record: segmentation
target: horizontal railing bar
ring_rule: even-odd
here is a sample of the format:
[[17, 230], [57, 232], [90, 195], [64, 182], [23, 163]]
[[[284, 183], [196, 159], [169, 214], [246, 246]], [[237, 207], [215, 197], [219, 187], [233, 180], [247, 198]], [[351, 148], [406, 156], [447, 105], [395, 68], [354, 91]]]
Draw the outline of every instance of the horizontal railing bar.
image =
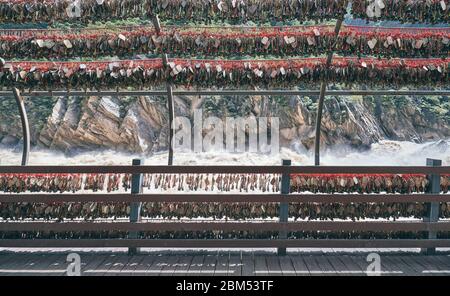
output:
[[56, 173], [135, 173], [166, 173], [177, 174], [192, 173], [215, 174], [227, 173], [234, 174], [244, 173], [265, 174], [271, 173], [278, 174], [294, 174], [298, 173], [305, 174], [345, 174], [349, 173], [360, 174], [381, 174], [385, 173], [400, 174], [450, 174], [450, 166], [433, 167], [429, 166], [230, 166], [182, 166], [178, 165], [172, 166], [129, 166], [126, 165], [122, 166], [0, 166], [0, 174], [11, 173], [35, 173], [39, 174]]
[[53, 203], [76, 202], [122, 202], [126, 203], [135, 202], [272, 202], [277, 203], [281, 202], [300, 203], [350, 203], [354, 202], [361, 203], [377, 203], [396, 202], [400, 203], [415, 202], [450, 202], [450, 194], [295, 194], [215, 194], [141, 194], [133, 195], [124, 193], [110, 194], [99, 194], [95, 193], [91, 194], [43, 194], [39, 193], [31, 194], [20, 194], [11, 193], [7, 194], [0, 194], [0, 202], [6, 203], [19, 202]]
[[306, 239], [220, 239], [204, 240], [196, 239], [0, 239], [0, 247], [7, 248], [15, 247], [22, 248], [102, 248], [138, 247], [159, 248], [275, 248], [279, 247], [296, 248], [428, 248], [432, 247], [445, 248], [450, 247], [450, 239], [430, 239], [426, 240], [412, 239]]
[[[206, 96], [219, 95], [226, 96], [238, 95], [242, 96], [253, 95], [282, 96], [293, 96], [297, 95], [302, 96], [318, 96], [320, 92], [319, 90], [210, 90], [206, 91], [190, 90], [188, 91], [174, 91], [172, 95], [181, 96]], [[21, 96], [28, 97], [53, 96], [147, 96], [163, 96], [167, 95], [167, 91], [149, 90], [125, 91], [75, 91], [41, 91], [23, 92]], [[326, 94], [327, 96], [364, 95], [393, 95], [397, 96], [406, 95], [450, 95], [450, 90], [329, 90]], [[4, 91], [0, 91], [0, 97], [7, 97], [12, 96], [12, 92]]]
[[78, 231], [210, 231], [214, 230], [231, 231], [328, 231], [409, 231], [415, 232], [422, 231], [450, 231], [450, 222], [379, 222], [367, 221], [363, 222], [345, 221], [311, 221], [287, 222], [214, 222], [210, 221], [204, 222], [190, 222], [183, 221], [179, 222], [139, 222], [135, 223], [125, 222], [0, 222], [0, 231], [40, 231], [49, 232]]

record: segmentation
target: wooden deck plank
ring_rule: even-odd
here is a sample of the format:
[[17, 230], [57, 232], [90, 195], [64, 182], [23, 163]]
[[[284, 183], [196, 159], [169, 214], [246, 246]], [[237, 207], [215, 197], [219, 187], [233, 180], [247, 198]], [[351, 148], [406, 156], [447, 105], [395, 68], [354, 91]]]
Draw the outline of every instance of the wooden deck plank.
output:
[[432, 275], [430, 274], [424, 274], [423, 271], [425, 270], [429, 270], [429, 264], [424, 262], [424, 261], [417, 259], [423, 256], [405, 256], [406, 260], [410, 261], [413, 264], [415, 264], [416, 268], [420, 273], [422, 275]]
[[29, 253], [24, 253], [16, 254], [12, 253], [14, 254], [9, 254], [3, 258], [1, 259], [3, 259], [0, 266], [1, 271], [0, 275], [4, 275], [8, 273], [6, 272], [13, 269], [18, 267], [16, 266], [25, 266], [28, 261], [32, 258], [33, 254]]
[[449, 275], [450, 273], [450, 258], [449, 256], [435, 255], [434, 256], [430, 256], [429, 260], [435, 265], [435, 270], [429, 271], [427, 272], [430, 273], [444, 275]]
[[[66, 275], [69, 262], [67, 262], [67, 254], [54, 254], [54, 256], [50, 258], [49, 259], [48, 266], [45, 268], [50, 271], [52, 275], [59, 276]], [[80, 260], [81, 262], [81, 258], [80, 256]]]
[[146, 255], [141, 255], [140, 254], [136, 255], [130, 256], [130, 259], [120, 271], [121, 272], [116, 275], [124, 276], [127, 275], [132, 275], [135, 271], [137, 266], [144, 260], [145, 256]]
[[132, 272], [133, 277], [134, 276], [147, 275], [148, 270], [150, 269], [153, 263], [156, 259], [159, 256], [157, 255], [150, 254], [148, 255], [142, 255], [143, 259], [135, 266]]
[[[216, 268], [218, 257], [218, 255], [217, 254], [211, 255], [213, 254], [209, 255], [206, 255], [204, 259], [204, 261], [201, 267], [201, 274], [199, 275], [206, 276], [210, 276], [214, 275]], [[219, 270], [218, 268], [218, 273], [222, 272], [223, 274], [223, 270]]]
[[165, 264], [167, 260], [166, 256], [160, 254], [160, 255], [155, 256], [154, 260], [153, 261], [147, 270], [145, 271], [146, 273], [147, 274], [151, 276], [159, 276], [161, 271], [165, 265]]
[[389, 256], [385, 256], [387, 257], [386, 260], [390, 260], [397, 268], [399, 270], [403, 271], [403, 275], [408, 276], [414, 276], [419, 275], [416, 270], [414, 270], [411, 266], [400, 259], [400, 256], [396, 255], [393, 255]]
[[269, 275], [269, 271], [267, 266], [266, 257], [265, 255], [255, 255], [254, 258], [254, 262], [255, 266], [254, 275]]
[[342, 255], [336, 256], [336, 259], [342, 263], [345, 267], [348, 272], [349, 270], [349, 274], [358, 275], [365, 275], [364, 271], [362, 269], [358, 264], [354, 262], [348, 254], [344, 254]]
[[189, 269], [189, 267], [193, 259], [193, 256], [187, 255], [181, 255], [175, 267], [175, 271], [174, 275], [178, 276], [182, 276], [187, 275], [187, 273]]
[[348, 271], [350, 271], [336, 255], [326, 255], [326, 258], [332, 266], [333, 270], [337, 271], [335, 275], [340, 276], [349, 275], [352, 273]]
[[306, 255], [302, 257], [309, 271], [310, 275], [311, 275], [315, 276], [320, 275], [321, 269], [318, 265], [314, 257], [318, 255]]
[[290, 255], [289, 258], [291, 259], [292, 263], [293, 266], [296, 272], [296, 275], [310, 275], [310, 273], [308, 267], [304, 261], [302, 255], [297, 254], [295, 255]]
[[180, 256], [174, 255], [173, 256], [172, 254], [165, 257], [166, 259], [160, 272], [160, 275], [165, 276], [173, 276], [175, 271], [176, 265], [181, 258]]
[[[25, 276], [32, 275], [32, 270], [39, 270], [44, 271], [47, 266], [49, 265], [47, 259], [50, 254], [38, 254], [33, 256], [33, 254], [25, 254], [25, 256], [21, 255], [18, 256], [14, 254], [15, 255], [11, 255], [11, 260], [6, 263], [7, 264], [2, 264], [2, 271], [1, 275], [8, 275], [6, 276], [12, 275]], [[34, 275], [36, 275], [39, 273], [35, 272]]]
[[357, 270], [361, 272], [361, 275], [367, 275], [367, 268], [369, 264], [366, 260], [368, 255], [359, 253], [354, 255], [352, 254], [347, 257], [354, 263], [354, 265], [359, 269]]
[[[21, 273], [18, 272], [19, 275], [33, 275], [30, 273], [32, 269], [36, 270], [43, 269], [48, 266], [47, 260], [50, 255], [51, 254], [40, 254], [37, 256], [33, 256], [29, 257], [30, 259], [24, 264], [26, 265], [17, 265], [17, 270], [22, 270], [25, 272]], [[35, 276], [38, 273], [34, 273]]]
[[435, 274], [439, 274], [437, 271], [443, 271], [445, 272], [441, 273], [440, 274], [445, 274], [446, 272], [445, 271], [449, 271], [450, 269], [449, 265], [448, 264], [446, 265], [441, 262], [435, 255], [431, 255], [427, 256], [415, 256], [416, 261], [420, 263], [424, 268], [422, 272], [427, 275]]
[[282, 272], [279, 260], [279, 256], [275, 255], [268, 255], [270, 256], [266, 256], [266, 263], [269, 274], [275, 276], [281, 276], [282, 274]]
[[450, 255], [444, 255], [438, 254], [440, 255], [436, 255], [435, 258], [440, 261], [440, 262], [446, 266], [450, 265]]
[[450, 255], [436, 255], [432, 257], [436, 259], [436, 260], [440, 262], [441, 265], [442, 263], [444, 267], [445, 266], [446, 269], [450, 269]]
[[107, 255], [104, 261], [96, 268], [91, 272], [90, 273], [91, 275], [100, 276], [109, 275], [108, 272], [114, 265], [114, 264], [119, 258], [123, 254], [111, 254]]
[[222, 252], [218, 255], [217, 260], [216, 267], [214, 273], [215, 276], [223, 276], [228, 275], [229, 265], [229, 256], [230, 256], [228, 252]]
[[196, 276], [201, 274], [201, 271], [203, 263], [205, 259], [205, 256], [203, 255], [195, 255], [189, 267], [188, 271], [188, 275], [192, 276], [194, 275]]
[[38, 276], [42, 276], [46, 275], [48, 276], [63, 275], [67, 267], [65, 264], [62, 268], [61, 265], [57, 273], [51, 271], [56, 269], [50, 268], [49, 270], [49, 266], [58, 258], [59, 261], [65, 260], [65, 256], [58, 254], [40, 254], [37, 256], [28, 256], [26, 261], [17, 260], [17, 265], [12, 262], [6, 268], [12, 270], [14, 275]]
[[[391, 258], [395, 255], [380, 255], [381, 263], [381, 270], [383, 274], [383, 275], [387, 275], [400, 276], [405, 275], [407, 271], [405, 266], [396, 261]], [[412, 270], [408, 271], [411, 272]]]
[[398, 258], [401, 262], [398, 264], [402, 263], [408, 266], [408, 268], [414, 270], [417, 276], [422, 274], [423, 266], [422, 266], [414, 260], [411, 258], [415, 256], [406, 256], [402, 255], [404, 256], [398, 256]]
[[14, 258], [18, 257], [16, 258], [24, 257], [27, 253], [22, 254], [18, 255], [19, 254], [0, 253], [0, 268], [2, 268], [8, 264], [8, 262], [13, 261], [14, 261]]
[[[379, 254], [380, 256], [381, 274], [386, 275], [403, 275], [399, 272], [402, 272], [402, 270], [398, 268], [396, 263], [395, 263], [391, 260], [388, 258], [392, 255], [386, 254]], [[367, 266], [366, 269], [373, 261], [368, 262], [366, 257]]]
[[255, 268], [255, 263], [254, 259], [252, 255], [243, 255], [241, 261], [241, 275], [244, 276], [255, 276], [255, 272], [254, 274]]
[[125, 254], [121, 254], [121, 255], [116, 257], [115, 259], [116, 259], [111, 267], [106, 274], [106, 275], [111, 276], [117, 276], [121, 274], [121, 272], [125, 267], [131, 259], [134, 256], [130, 256]]
[[296, 274], [296, 272], [292, 263], [292, 261], [290, 257], [288, 256], [283, 256], [279, 257], [279, 262], [283, 277], [284, 276], [295, 276]]
[[[326, 254], [314, 253], [316, 254], [279, 256], [268, 254], [253, 255], [249, 254], [240, 255], [227, 252], [219, 252], [208, 255], [164, 254], [153, 254], [129, 256], [125, 254], [104, 254], [90, 253], [80, 254], [82, 262], [82, 274], [87, 275], [190, 275], [194, 274], [211, 275], [301, 275], [365, 275], [366, 268], [370, 263], [366, 262], [367, 254]], [[410, 255], [404, 254], [381, 254], [382, 275], [450, 275], [450, 256], [444, 255], [434, 255], [426, 256], [411, 253]], [[66, 262], [67, 253], [16, 253], [0, 258], [0, 270], [9, 269], [16, 272], [2, 272], [0, 275], [65, 275], [69, 262]]]
[[315, 256], [315, 259], [318, 266], [322, 272], [321, 276], [322, 275], [327, 276], [333, 276], [337, 275], [337, 273], [335, 269], [333, 267], [328, 260], [326, 255], [324, 253], [323, 255]]
[[[6, 271], [5, 273], [2, 273], [2, 275], [30, 275], [30, 269], [37, 269], [36, 265], [46, 260], [49, 254], [34, 254], [30, 253], [23, 256], [11, 255], [11, 259], [6, 265], [5, 263], [3, 267]], [[10, 273], [6, 272], [11, 271]]]
[[[105, 261], [110, 259], [110, 254], [91, 254], [93, 255], [85, 256], [81, 256], [82, 266], [82, 274], [91, 276], [93, 275], [97, 275], [99, 274], [95, 271], [101, 268], [99, 267], [102, 266]], [[86, 265], [83, 265], [83, 262], [86, 262]]]
[[229, 257], [228, 270], [228, 275], [235, 276], [241, 276], [242, 274], [242, 267], [240, 255], [232, 254], [231, 253]]

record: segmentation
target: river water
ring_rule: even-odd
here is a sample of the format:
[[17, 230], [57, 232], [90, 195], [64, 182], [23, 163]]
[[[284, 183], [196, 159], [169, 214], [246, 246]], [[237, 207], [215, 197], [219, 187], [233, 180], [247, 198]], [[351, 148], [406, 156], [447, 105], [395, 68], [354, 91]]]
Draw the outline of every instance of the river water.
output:
[[[443, 159], [443, 165], [450, 165], [450, 139], [418, 144], [412, 142], [390, 141], [383, 141], [373, 144], [368, 151], [359, 151], [346, 147], [335, 147], [323, 152], [321, 158], [321, 165], [424, 165], [427, 157], [432, 158]], [[282, 148], [278, 154], [269, 155], [257, 153], [242, 153], [208, 152], [201, 153], [187, 152], [175, 152], [174, 165], [279, 165], [282, 159], [291, 159], [294, 165], [313, 165], [313, 153], [304, 150], [298, 145], [293, 145], [289, 148]], [[108, 150], [84, 152], [69, 156], [59, 152], [35, 147], [31, 149], [29, 164], [34, 165], [114, 165], [126, 165], [131, 164], [131, 159], [137, 157], [145, 159], [145, 165], [167, 164], [167, 153], [163, 152], [149, 156], [135, 155]], [[20, 165], [21, 153], [20, 147], [0, 147], [0, 165]]]

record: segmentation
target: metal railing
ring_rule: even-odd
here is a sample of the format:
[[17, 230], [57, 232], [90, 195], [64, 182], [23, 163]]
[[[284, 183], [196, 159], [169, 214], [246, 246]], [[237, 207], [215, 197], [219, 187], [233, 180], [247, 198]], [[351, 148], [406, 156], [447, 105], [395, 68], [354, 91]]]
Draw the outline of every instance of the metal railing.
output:
[[[37, 203], [94, 202], [123, 202], [131, 204], [130, 222], [98, 222], [94, 221], [72, 222], [24, 222], [0, 221], [0, 231], [45, 231], [59, 232], [70, 231], [128, 231], [128, 238], [88, 239], [0, 239], [0, 247], [129, 247], [131, 253], [137, 252], [137, 247], [198, 248], [216, 247], [231, 248], [277, 248], [280, 255], [285, 254], [287, 248], [300, 248], [304, 247], [317, 248], [390, 248], [395, 247], [422, 248], [432, 253], [436, 247], [450, 247], [450, 239], [436, 239], [437, 231], [450, 231], [450, 222], [438, 221], [439, 202], [450, 202], [450, 194], [440, 194], [440, 175], [450, 174], [450, 167], [441, 165], [440, 161], [427, 159], [427, 166], [328, 166], [324, 167], [310, 166], [291, 166], [289, 161], [284, 160], [282, 166], [143, 166], [139, 160], [133, 160], [133, 166], [0, 166], [0, 174], [11, 173], [29, 174], [54, 173], [123, 173], [132, 174], [131, 185], [131, 194], [122, 193], [112, 194], [95, 193], [69, 194], [14, 193], [0, 194], [0, 203], [31, 202]], [[176, 174], [206, 173], [211, 174], [239, 174], [243, 173], [260, 174], [281, 174], [281, 194], [188, 194], [142, 193], [142, 181], [144, 173], [151, 174], [163, 173]], [[426, 194], [308, 194], [290, 193], [290, 182], [291, 174], [378, 174], [382, 173], [395, 174], [427, 174], [429, 185]], [[280, 204], [279, 222], [244, 221], [203, 221], [199, 222], [185, 221], [142, 222], [140, 215], [141, 202], [246, 202], [271, 202]], [[287, 204], [292, 203], [379, 203], [383, 202], [408, 203], [425, 203], [427, 207], [427, 214], [423, 222], [409, 221], [305, 221], [288, 222]], [[139, 239], [137, 235], [138, 231], [206, 231], [209, 230], [234, 231], [272, 231], [280, 233], [277, 239]], [[288, 239], [286, 235], [289, 231], [377, 231], [384, 232], [397, 231], [428, 232], [428, 239]]]

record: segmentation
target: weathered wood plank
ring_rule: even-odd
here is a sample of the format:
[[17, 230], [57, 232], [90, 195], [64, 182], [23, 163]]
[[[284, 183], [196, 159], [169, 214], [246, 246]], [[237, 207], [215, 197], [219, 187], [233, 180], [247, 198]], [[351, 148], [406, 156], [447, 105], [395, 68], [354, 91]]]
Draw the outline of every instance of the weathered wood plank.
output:
[[90, 272], [91, 275], [100, 276], [107, 275], [108, 271], [112, 268], [116, 260], [118, 260], [118, 256], [120, 256], [121, 255], [114, 254], [110, 254], [108, 255], [107, 255], [103, 262], [97, 267], [91, 271]]
[[295, 276], [296, 274], [296, 272], [294, 268], [290, 257], [288, 256], [282, 256], [280, 257], [279, 258], [279, 262], [283, 277], [284, 276]]
[[171, 255], [165, 256], [165, 261], [159, 275], [166, 276], [173, 276], [175, 271], [176, 265], [178, 262], [180, 258], [180, 256], [169, 254]]
[[[403, 266], [397, 262], [391, 259], [393, 255], [386, 255], [380, 254], [381, 266], [381, 271], [383, 275], [389, 275], [398, 276], [405, 275], [404, 266]], [[368, 264], [370, 264], [369, 261]]]
[[8, 262], [13, 261], [14, 261], [15, 258], [20, 259], [18, 258], [24, 257], [27, 253], [22, 254], [8, 253], [0, 253], [0, 266], [2, 266], [2, 268], [8, 264]]
[[309, 269], [305, 262], [304, 263], [303, 256], [298, 254], [297, 254], [295, 255], [291, 255], [289, 256], [292, 262], [294, 268], [296, 272], [296, 275], [310, 275]]
[[146, 275], [147, 274], [151, 276], [158, 276], [165, 265], [167, 259], [165, 255], [159, 255], [157, 256], [156, 256], [150, 266], [146, 271]]
[[243, 255], [241, 261], [242, 266], [241, 271], [242, 276], [255, 276], [255, 263], [254, 259], [252, 255]]
[[175, 267], [175, 271], [174, 275], [178, 276], [182, 276], [187, 275], [187, 273], [189, 269], [189, 267], [193, 259], [193, 256], [187, 255], [181, 255]]
[[42, 254], [33, 255], [32, 253], [27, 253], [29, 254], [24, 254], [20, 256], [15, 255], [11, 255], [11, 260], [2, 265], [2, 271], [1, 275], [27, 275], [26, 272], [40, 260], [44, 255]]
[[34, 256], [30, 257], [30, 261], [25, 264], [22, 268], [21, 268], [20, 264], [17, 269], [17, 271], [22, 270], [22, 272], [18, 272], [18, 275], [38, 275], [38, 272], [32, 274], [31, 271], [34, 270], [39, 271], [37, 270], [43, 271], [47, 266], [48, 268], [48, 258], [51, 254], [39, 254], [38, 256]]
[[[64, 274], [66, 269], [67, 265], [59, 268], [59, 270], [53, 269], [49, 269], [49, 265], [54, 262], [58, 258], [59, 261], [66, 259], [63, 255], [59, 254], [40, 254], [36, 256], [30, 256], [27, 261], [20, 261], [15, 265], [12, 261], [7, 267], [13, 271], [11, 274], [17, 275], [36, 276], [49, 276], [60, 275]], [[57, 270], [57, 273], [53, 272]]]
[[205, 256], [203, 255], [197, 255], [196, 257], [195, 255], [189, 267], [188, 271], [188, 275], [192, 276], [193, 275], [197, 276], [201, 274], [201, 271], [203, 263], [205, 259]]
[[315, 276], [320, 275], [321, 269], [318, 265], [314, 257], [317, 255], [306, 255], [302, 257], [309, 271], [310, 275], [314, 275]]
[[270, 255], [266, 256], [266, 263], [268, 271], [269, 274], [275, 276], [281, 276], [282, 274], [281, 266], [280, 265], [279, 261], [279, 257], [285, 257], [283, 256]]
[[52, 275], [59, 276], [66, 275], [66, 273], [69, 262], [67, 262], [67, 255], [65, 254], [54, 254], [53, 257], [48, 258], [49, 260], [47, 268], [51, 274]]
[[345, 267], [346, 270], [350, 273], [354, 275], [365, 275], [365, 274], [361, 267], [352, 260], [350, 255], [346, 254], [342, 254], [344, 255], [337, 256], [338, 261], [342, 262], [342, 263]]
[[336, 271], [333, 267], [328, 260], [326, 255], [324, 254], [316, 256], [315, 255], [315, 259], [317, 263], [317, 265], [322, 273], [321, 275], [328, 276], [333, 276], [337, 275]]
[[410, 276], [414, 276], [419, 275], [416, 270], [415, 270], [408, 264], [407, 263], [400, 259], [398, 255], [392, 255], [390, 256], [385, 256], [387, 257], [386, 260], [391, 261], [397, 268], [399, 270], [403, 271], [403, 274], [401, 275]]
[[[88, 259], [92, 260], [88, 261], [86, 266], [82, 269], [82, 273], [84, 273], [87, 275], [99, 275], [96, 271], [104, 267], [111, 259], [111, 254], [94, 254]], [[81, 256], [83, 262], [83, 256]]]
[[146, 275], [148, 271], [151, 267], [153, 263], [156, 259], [159, 256], [151, 254], [153, 255], [142, 255], [143, 259], [135, 266], [133, 271], [132, 274], [134, 276]]
[[46, 261], [49, 255], [50, 254], [43, 254], [41, 253], [34, 255], [31, 253], [21, 258], [14, 257], [12, 261], [5, 265], [5, 269], [12, 271], [3, 275], [17, 275], [26, 276], [31, 275], [31, 269], [37, 270], [43, 266], [47, 267]]
[[222, 252], [218, 255], [217, 260], [216, 267], [214, 273], [215, 276], [223, 276], [228, 275], [229, 265], [229, 254], [227, 251], [226, 253]]
[[[83, 275], [189, 275], [195, 274], [212, 275], [310, 275], [365, 275], [367, 266], [371, 263], [366, 262], [367, 254], [317, 254], [280, 256], [259, 254], [254, 256], [247, 254], [241, 256], [237, 254], [219, 253], [211, 255], [199, 255], [195, 256], [187, 255], [156, 254], [128, 256], [123, 254], [81, 254]], [[66, 253], [20, 253], [18, 254], [8, 254], [9, 258], [0, 257], [0, 275], [65, 275], [68, 264]], [[415, 254], [405, 255], [381, 254], [381, 275], [448, 275], [450, 271], [450, 256], [442, 255], [423, 256]], [[7, 272], [8, 268], [12, 272]]]
[[398, 256], [398, 259], [404, 264], [410, 266], [408, 267], [412, 269], [415, 271], [416, 275], [421, 275], [423, 270], [423, 267], [414, 260], [412, 260], [413, 255], [409, 256]]
[[426, 275], [428, 276], [432, 274], [427, 273], [429, 274], [422, 272], [425, 270], [429, 270], [430, 266], [425, 261], [418, 259], [423, 256], [409, 256], [407, 257], [408, 259], [406, 260], [409, 260], [415, 263], [418, 268], [419, 270], [420, 268], [420, 274], [422, 275]]
[[432, 257], [442, 265], [444, 269], [449, 270], [450, 270], [450, 255], [436, 255]]
[[362, 276], [363, 275], [367, 275], [367, 268], [369, 263], [366, 261], [367, 257], [367, 255], [357, 254], [354, 255], [352, 254], [348, 256], [351, 261], [356, 265], [359, 271], [361, 271]]
[[[218, 257], [218, 255], [206, 255], [204, 259], [204, 261], [201, 268], [201, 274], [199, 275], [206, 276], [210, 276], [214, 275], [216, 268]], [[223, 274], [223, 270], [219, 270], [218, 268], [218, 273], [222, 272]]]
[[254, 275], [269, 275], [269, 271], [267, 265], [266, 259], [264, 255], [256, 255], [254, 256], [255, 266]]
[[334, 275], [340, 276], [347, 275], [351, 274], [351, 273], [345, 265], [339, 259], [336, 255], [325, 255], [326, 258], [332, 267], [332, 269], [336, 271], [336, 274]]
[[116, 276], [120, 275], [122, 270], [123, 270], [130, 260], [132, 256], [122, 254], [116, 257], [114, 262], [110, 268], [106, 273], [105, 271], [105, 275], [112, 276]]
[[240, 256], [235, 254], [230, 254], [228, 268], [228, 275], [235, 276], [241, 276], [242, 274], [242, 265]]
[[436, 256], [430, 256], [429, 260], [435, 264], [436, 268], [436, 270], [428, 271], [426, 272], [431, 274], [446, 275], [450, 275], [450, 256], [434, 255]]
[[138, 265], [143, 261], [146, 256], [144, 255], [138, 255], [140, 254], [132, 256], [131, 257], [130, 259], [123, 268], [118, 275], [123, 276], [127, 275], [130, 276], [134, 273]]
[[449, 270], [444, 268], [440, 261], [437, 261], [437, 259], [432, 258], [436, 256], [432, 255], [428, 255], [430, 256], [416, 256], [415, 260], [420, 263], [424, 267], [423, 271], [422, 271], [424, 275], [439, 274], [445, 274], [445, 272], [441, 273], [438, 273], [438, 271], [442, 271]]
[[18, 268], [16, 267], [23, 268], [29, 260], [33, 257], [33, 253], [20, 253], [18, 254], [14, 253], [10, 253], [12, 254], [7, 254], [3, 259], [0, 266], [1, 266], [0, 271], [1, 271], [0, 275], [6, 275], [8, 272], [8, 270], [12, 270]]

